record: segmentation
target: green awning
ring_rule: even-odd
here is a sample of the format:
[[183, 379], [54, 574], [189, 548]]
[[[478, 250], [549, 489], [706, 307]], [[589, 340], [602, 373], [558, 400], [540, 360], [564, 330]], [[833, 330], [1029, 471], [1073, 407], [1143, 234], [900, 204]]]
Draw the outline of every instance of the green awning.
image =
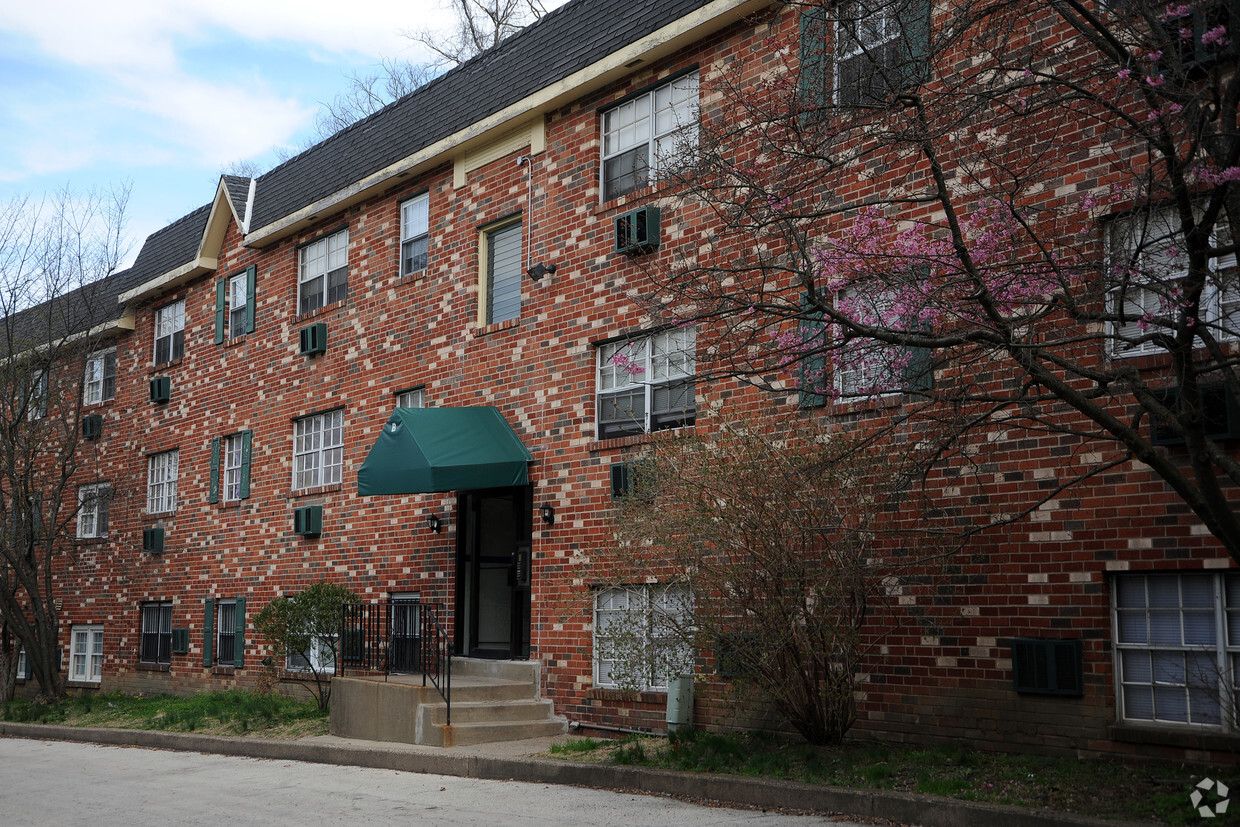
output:
[[493, 407], [441, 408], [396, 408], [358, 472], [358, 495], [365, 496], [392, 494], [414, 494], [524, 485], [528, 483], [527, 464], [534, 458], [497, 408]]

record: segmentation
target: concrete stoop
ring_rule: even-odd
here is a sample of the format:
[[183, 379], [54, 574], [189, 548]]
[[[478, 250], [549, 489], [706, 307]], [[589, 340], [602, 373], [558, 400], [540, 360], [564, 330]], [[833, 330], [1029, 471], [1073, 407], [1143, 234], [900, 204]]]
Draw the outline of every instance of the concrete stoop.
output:
[[329, 732], [339, 737], [446, 747], [515, 740], [562, 734], [567, 730], [567, 720], [555, 715], [550, 701], [540, 698], [539, 664], [532, 661], [489, 661], [454, 657], [452, 668], [452, 724], [447, 723], [447, 704], [432, 686], [423, 687], [421, 675], [377, 677], [337, 677], [333, 681]]

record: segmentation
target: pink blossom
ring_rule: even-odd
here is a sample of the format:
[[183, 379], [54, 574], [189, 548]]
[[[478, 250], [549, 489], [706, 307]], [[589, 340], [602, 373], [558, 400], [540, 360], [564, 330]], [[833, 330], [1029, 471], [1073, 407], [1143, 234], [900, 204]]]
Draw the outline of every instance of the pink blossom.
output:
[[1145, 76], [1145, 82], [1152, 87], [1157, 87], [1162, 85], [1164, 81], [1164, 76], [1161, 74], [1154, 76]]
[[1150, 62], [1156, 62], [1163, 57], [1163, 52], [1160, 50], [1155, 50], [1148, 53], [1147, 58]]
[[1223, 24], [1210, 29], [1203, 34], [1201, 38], [1203, 45], [1212, 46], [1223, 46], [1228, 45], [1229, 41], [1226, 35], [1226, 28]]
[[1117, 71], [1117, 77], [1122, 80], [1127, 80], [1131, 75], [1131, 69], [1125, 68]]

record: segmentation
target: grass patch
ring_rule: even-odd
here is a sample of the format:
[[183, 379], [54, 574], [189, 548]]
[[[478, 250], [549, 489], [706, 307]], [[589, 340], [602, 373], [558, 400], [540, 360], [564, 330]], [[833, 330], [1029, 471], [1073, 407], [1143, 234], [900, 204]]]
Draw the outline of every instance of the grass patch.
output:
[[550, 750], [552, 754], [562, 754], [583, 753], [592, 752], [604, 746], [604, 742], [590, 738], [570, 739], [563, 743], [552, 744]]
[[84, 727], [104, 727], [282, 738], [294, 738], [326, 734], [327, 718], [313, 701], [299, 701], [277, 695], [263, 695], [243, 690], [214, 693], [200, 693], [190, 696], [134, 696], [118, 693], [69, 696], [54, 704], [42, 704], [19, 698], [0, 705], [0, 720], [28, 723], [42, 723]]
[[[1202, 821], [1188, 800], [1195, 784], [1206, 775], [1240, 792], [1240, 771], [1235, 768], [1205, 768], [1189, 765], [1139, 764], [990, 753], [953, 747], [931, 748], [857, 741], [821, 748], [779, 738], [767, 733], [709, 733], [684, 729], [668, 738], [631, 737], [618, 741], [590, 741], [589, 748], [565, 745], [551, 753], [565, 759], [594, 761], [688, 771], [752, 775], [844, 787], [915, 792], [965, 800], [1053, 810], [1101, 818], [1192, 824]], [[1240, 824], [1240, 808], [1234, 807], [1223, 816], [1210, 821], [1214, 824]]]

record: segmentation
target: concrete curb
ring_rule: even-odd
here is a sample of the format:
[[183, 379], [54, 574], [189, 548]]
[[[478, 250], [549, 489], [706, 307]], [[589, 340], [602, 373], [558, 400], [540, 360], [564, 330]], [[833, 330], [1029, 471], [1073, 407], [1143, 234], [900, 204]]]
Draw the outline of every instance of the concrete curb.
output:
[[990, 827], [1001, 823], [1006, 827], [1138, 827], [1147, 823], [1102, 820], [1051, 811], [1034, 811], [1012, 806], [979, 804], [926, 795], [830, 787], [776, 780], [584, 763], [535, 757], [498, 757], [440, 749], [433, 751], [409, 750], [381, 743], [325, 743], [312, 740], [286, 741], [135, 730], [73, 727], [37, 724], [0, 723], [0, 737], [26, 738], [140, 747], [439, 774], [469, 778], [592, 787], [700, 798], [723, 803], [878, 818], [927, 827]]

